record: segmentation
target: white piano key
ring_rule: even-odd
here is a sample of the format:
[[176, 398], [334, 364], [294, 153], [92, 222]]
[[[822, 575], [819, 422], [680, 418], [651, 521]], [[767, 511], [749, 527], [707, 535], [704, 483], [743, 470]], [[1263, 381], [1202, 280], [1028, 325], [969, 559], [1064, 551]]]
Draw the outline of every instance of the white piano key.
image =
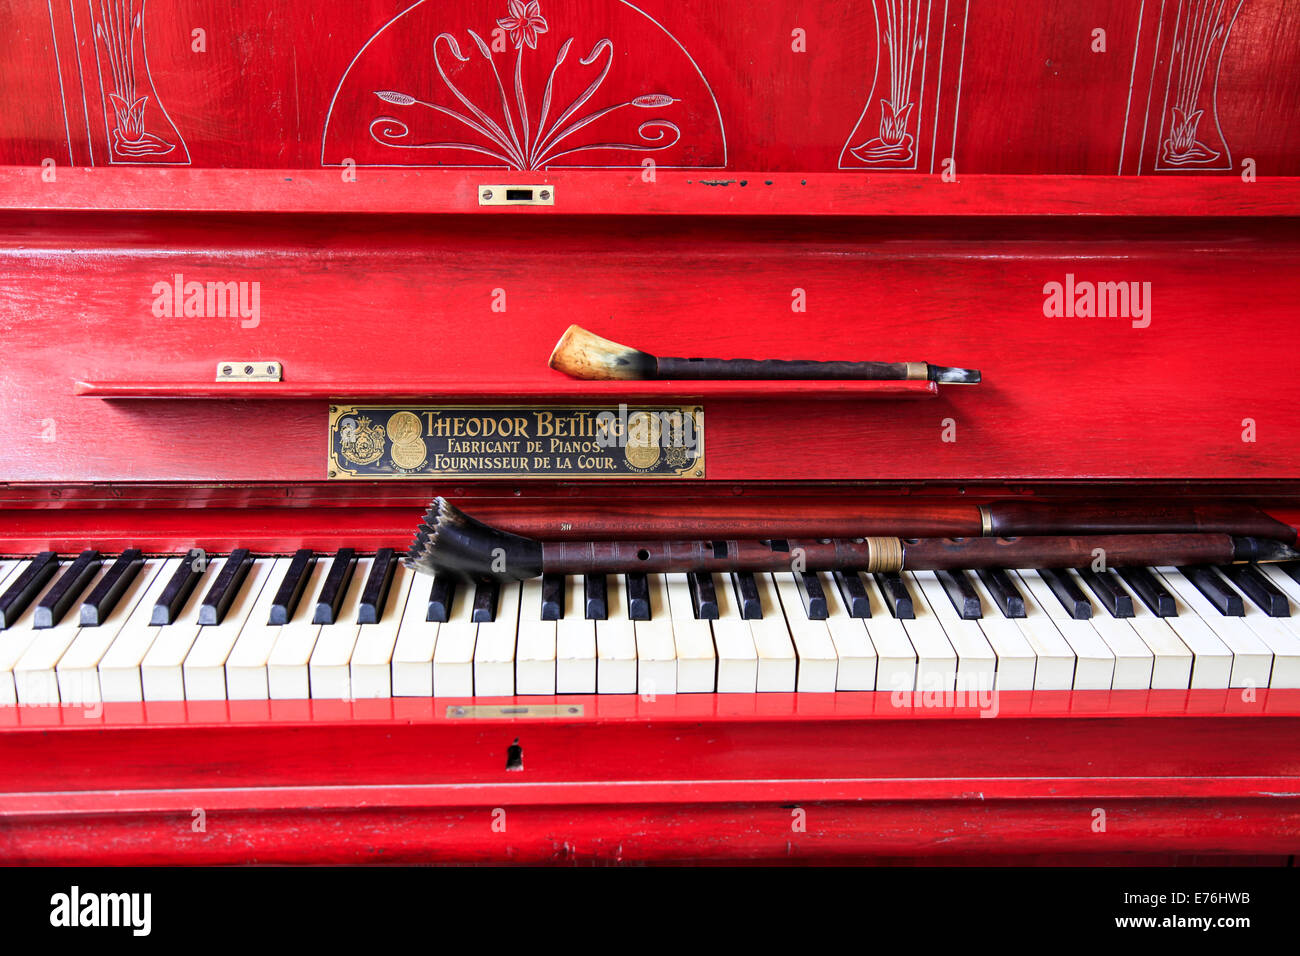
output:
[[479, 625], [472, 620], [475, 585], [465, 581], [457, 581], [447, 622], [441, 623], [434, 651], [433, 666], [434, 695], [442, 697], [472, 697], [474, 693], [473, 676], [474, 647]]
[[1173, 566], [1164, 566], [1152, 569], [1169, 591], [1205, 622], [1233, 654], [1233, 661], [1230, 687], [1268, 687], [1273, 663], [1273, 653], [1242, 618], [1223, 615], [1203, 596], [1199, 590]]
[[819, 576], [827, 602], [828, 616], [825, 622], [837, 659], [836, 689], [842, 691], [874, 691], [876, 684], [877, 654], [869, 636], [864, 620], [851, 616], [837, 585], [830, 575], [821, 572]]
[[677, 655], [673, 623], [670, 613], [664, 574], [647, 574], [647, 581], [651, 619], [647, 621], [633, 621], [637, 658], [637, 692], [644, 696], [668, 695], [677, 693]]
[[[59, 579], [60, 575], [57, 571], [36, 595], [12, 625], [0, 631], [0, 705], [17, 705], [19, 698], [14, 677], [14, 667], [39, 633], [33, 626], [35, 607]], [[13, 573], [21, 575], [31, 561], [22, 561]]]
[[1291, 616], [1283, 619], [1290, 622], [1296, 630], [1300, 631], [1300, 620], [1296, 620], [1300, 613], [1300, 583], [1291, 578], [1282, 568], [1274, 564], [1259, 564], [1256, 568], [1263, 573], [1267, 579], [1282, 591], [1290, 603]]
[[1152, 629], [1158, 630], [1153, 624], [1145, 623], [1159, 621], [1174, 632], [1193, 656], [1190, 688], [1196, 689], [1227, 689], [1230, 685], [1234, 656], [1232, 652], [1207, 624], [1189, 607], [1176, 590], [1166, 588], [1175, 603], [1176, 616], [1166, 618], [1156, 617], [1142, 600], [1135, 595], [1133, 602], [1135, 611], [1134, 626], [1149, 646], [1153, 643], [1146, 640], [1146, 633]]
[[[957, 656], [956, 690], [966, 693], [994, 690], [998, 659], [983, 631], [980, 620], [968, 620], [960, 617], [935, 573], [931, 571], [920, 571], [908, 574], [914, 584], [913, 593], [919, 592], [944, 631]], [[995, 614], [1000, 613], [991, 605], [982, 602], [982, 612]]]
[[796, 690], [797, 678], [797, 660], [789, 629], [770, 573], [755, 573], [754, 578], [763, 612], [763, 618], [749, 621], [758, 660], [757, 687], [758, 692], [792, 692]]
[[515, 696], [515, 663], [521, 587], [518, 581], [501, 581], [499, 587], [497, 610], [493, 621], [479, 623], [474, 654], [474, 695], [484, 697]]
[[186, 602], [172, 624], [157, 626], [155, 638], [140, 665], [144, 701], [180, 701], [185, 699], [183, 664], [201, 630], [198, 619], [203, 597], [210, 586], [220, 574], [226, 559], [213, 559], [208, 561]]
[[1004, 616], [994, 598], [978, 575], [971, 575], [971, 581], [982, 604], [983, 616], [979, 622], [981, 629], [997, 657], [995, 690], [1033, 690], [1037, 657], [1014, 619]]
[[394, 697], [433, 697], [433, 661], [440, 622], [427, 620], [429, 597], [434, 578], [426, 574], [412, 574], [392, 656], [392, 693]]
[[953, 691], [956, 685], [957, 663], [957, 654], [930, 607], [914, 574], [910, 572], [903, 572], [902, 577], [913, 597], [914, 618], [901, 622], [917, 655], [916, 690], [921, 691]]
[[9, 579], [15, 576], [16, 569], [21, 565], [24, 567], [30, 562], [22, 559], [6, 559], [0, 558], [0, 593], [3, 593], [5, 589], [9, 586]]
[[332, 561], [318, 556], [310, 571], [300, 600], [288, 622], [282, 626], [267, 660], [267, 680], [269, 697], [273, 700], [300, 700], [310, 698], [310, 661], [318, 640], [322, 625], [313, 623], [315, 601], [328, 575]]
[[837, 684], [838, 657], [826, 621], [809, 619], [792, 572], [782, 571], [772, 575], [780, 602], [778, 606], [784, 614], [797, 655], [796, 690], [802, 692], [834, 692]]
[[[515, 679], [517, 695], [552, 695], [556, 693], [557, 668], [557, 620], [546, 621], [541, 618], [542, 578], [538, 577], [523, 581], [521, 591]], [[581, 613], [581, 608], [572, 608], [566, 604], [564, 614]]]
[[1300, 636], [1292, 630], [1290, 618], [1273, 618], [1243, 594], [1244, 616], [1243, 620], [1273, 654], [1273, 663], [1270, 675], [1269, 686], [1275, 688], [1300, 688]]
[[865, 627], [878, 656], [876, 690], [892, 692], [917, 690], [917, 655], [902, 621], [893, 616], [874, 576], [864, 573], [863, 580], [871, 607], [871, 616], [864, 620]]
[[719, 617], [710, 623], [717, 654], [717, 668], [716, 687], [718, 693], [754, 693], [757, 687], [758, 659], [752, 632], [748, 621], [743, 619], [730, 581], [714, 576]]
[[1065, 642], [1074, 658], [1073, 690], [1087, 690], [1150, 686], [1152, 658], [1150, 652], [1126, 620], [1112, 618], [1104, 608], [1094, 606], [1094, 616], [1087, 621], [1073, 618], [1037, 571], [1027, 570], [1018, 573], [1019, 578], [1033, 594], [1035, 603]]
[[585, 593], [584, 578], [580, 575], [570, 575], [565, 578], [564, 587], [565, 608], [563, 617], [556, 623], [556, 671], [555, 682], [557, 694], [592, 694], [596, 692], [597, 670], [596, 635], [595, 622], [586, 618], [584, 613]]
[[85, 596], [89, 594], [107, 571], [111, 562], [104, 562], [76, 596], [70, 608], [57, 624], [52, 627], [37, 630], [32, 640], [13, 666], [13, 675], [19, 703], [28, 706], [41, 706], [56, 705], [60, 702], [56, 666], [80, 632], [78, 608]]
[[607, 620], [595, 622], [597, 653], [597, 693], [635, 693], [637, 688], [637, 659], [635, 629], [627, 613], [626, 586], [623, 575], [610, 573], [607, 577], [607, 593], [608, 615]]
[[322, 625], [308, 665], [311, 699], [329, 699], [352, 700], [354, 695], [351, 685], [350, 663], [360, 630], [359, 612], [366, 581], [374, 561], [373, 556], [357, 558], [354, 572], [334, 623]]
[[352, 695], [358, 699], [380, 699], [394, 696], [392, 677], [395, 648], [408, 595], [413, 585], [416, 573], [399, 562], [394, 568], [391, 583], [377, 623], [359, 625], [358, 636], [350, 663]]
[[[163, 559], [151, 558], [146, 561], [156, 565], [151, 581], [116, 638], [103, 653], [98, 663], [99, 682], [102, 699], [106, 702], [144, 701], [142, 670], [143, 662], [161, 629], [150, 624], [154, 605], [185, 557], [171, 557]], [[202, 599], [190, 595], [195, 603]]]
[[[1176, 619], [1169, 622], [1156, 616], [1137, 596], [1133, 596], [1134, 617], [1126, 620], [1153, 654], [1152, 689], [1187, 689], [1194, 686], [1217, 686], [1226, 689], [1230, 665], [1230, 656], [1219, 642], [1201, 625], [1205, 638], [1220, 646], [1223, 652], [1220, 662], [1221, 683], [1195, 685], [1197, 670], [1202, 670], [1201, 680], [1208, 680], [1215, 669], [1208, 653], [1203, 668], [1196, 668], [1196, 659], [1191, 648], [1181, 639], [1177, 630], [1172, 625]], [[1197, 622], [1188, 619], [1183, 625], [1192, 625]]]
[[272, 558], [268, 575], [224, 664], [226, 692], [227, 700], [269, 700], [267, 663], [282, 626], [269, 624], [270, 610], [282, 581], [292, 559], [288, 557]]
[[[1270, 564], [1258, 565], [1259, 570], [1284, 593], [1290, 604], [1291, 616], [1274, 619], [1294, 636], [1300, 637], [1300, 585], [1280, 568]], [[1276, 661], [1271, 678], [1271, 686], [1297, 686], [1293, 684], [1284, 685], [1276, 683], [1279, 677]], [[1286, 679], [1284, 666], [1282, 677]]]
[[[147, 599], [150, 612], [156, 596], [152, 587], [160, 568], [166, 563], [163, 558], [146, 558], [112, 610], [99, 626], [83, 628], [57, 665], [57, 675], [60, 699], [64, 703], [92, 704], [103, 699], [99, 669], [108, 652], [125, 633], [140, 604]], [[138, 657], [133, 672], [135, 687], [139, 687]]]
[[262, 623], [268, 619], [276, 583], [268, 584], [276, 561], [272, 558], [255, 558], [220, 623], [201, 627], [182, 666], [186, 700], [226, 700], [226, 662], [267, 586], [273, 590], [262, 607]]
[[688, 577], [686, 573], [665, 574], [669, 613], [673, 626], [677, 658], [677, 693], [712, 693], [716, 687], [717, 662], [710, 621], [695, 618]]
[[[1034, 690], [1107, 689], [1111, 686], [1114, 658], [1093, 629], [1090, 634], [1088, 622], [1072, 621], [1035, 569], [1007, 572], [1024, 598], [1026, 616], [1014, 620], [1036, 656]], [[1076, 675], [1076, 654], [1072, 644], [1063, 634], [1067, 631], [1090, 654], [1081, 675]], [[1111, 673], [1104, 672], [1107, 658], [1111, 663]], [[1053, 617], [1059, 611], [1061, 617]]]

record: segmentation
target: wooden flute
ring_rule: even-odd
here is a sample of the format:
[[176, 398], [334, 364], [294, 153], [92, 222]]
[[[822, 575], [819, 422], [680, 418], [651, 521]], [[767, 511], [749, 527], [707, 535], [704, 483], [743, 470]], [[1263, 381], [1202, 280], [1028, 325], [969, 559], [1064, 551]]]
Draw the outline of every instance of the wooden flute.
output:
[[431, 505], [409, 549], [405, 564], [416, 571], [521, 580], [549, 573], [563, 574], [708, 571], [845, 570], [882, 571], [999, 568], [1058, 568], [1091, 566], [1102, 554], [1107, 567], [1276, 562], [1300, 558], [1300, 552], [1277, 540], [1224, 533], [1040, 536], [901, 539], [893, 536], [791, 540], [644, 541], [543, 542], [506, 532], [472, 518], [439, 497]]
[[674, 500], [669, 504], [641, 499], [594, 501], [585, 498], [580, 512], [539, 509], [512, 498], [484, 499], [474, 505], [479, 518], [503, 530], [547, 541], [625, 540], [630, 532], [643, 539], [744, 539], [894, 536], [905, 538], [1089, 534], [1221, 533], [1273, 538], [1295, 545], [1297, 530], [1252, 505], [1238, 502], [1190, 502], [1160, 499], [1059, 501], [1028, 499], [993, 500], [985, 504], [897, 497], [834, 501], [751, 495], [736, 499]]

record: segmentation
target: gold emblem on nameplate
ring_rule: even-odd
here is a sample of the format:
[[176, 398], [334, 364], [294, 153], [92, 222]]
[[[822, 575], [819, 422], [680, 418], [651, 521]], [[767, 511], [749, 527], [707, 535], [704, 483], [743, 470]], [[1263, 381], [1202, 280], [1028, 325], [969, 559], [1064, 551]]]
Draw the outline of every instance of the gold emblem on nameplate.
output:
[[624, 454], [629, 466], [637, 470], [647, 470], [654, 467], [662, 453], [660, 443], [662, 430], [658, 418], [648, 412], [636, 412], [628, 416], [627, 433]]
[[384, 449], [384, 428], [371, 424], [371, 420], [366, 416], [354, 417], [349, 416], [340, 420], [338, 424], [340, 439], [340, 450], [343, 457], [358, 465], [370, 464], [382, 456]]
[[401, 468], [409, 470], [418, 468], [423, 464], [427, 456], [427, 449], [423, 440], [422, 426], [417, 415], [408, 411], [399, 411], [391, 416], [387, 425], [387, 434], [392, 443], [390, 454], [394, 464]]

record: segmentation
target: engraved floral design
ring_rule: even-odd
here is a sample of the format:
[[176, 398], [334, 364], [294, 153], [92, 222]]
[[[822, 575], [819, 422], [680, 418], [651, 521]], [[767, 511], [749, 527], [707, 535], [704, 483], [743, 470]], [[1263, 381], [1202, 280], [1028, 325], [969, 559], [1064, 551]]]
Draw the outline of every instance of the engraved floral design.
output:
[[535, 0], [525, 3], [520, 0], [510, 0], [509, 7], [510, 16], [496, 21], [498, 26], [508, 33], [517, 50], [525, 44], [531, 49], [536, 49], [538, 34], [547, 32], [548, 24], [540, 12], [540, 4]]
[[1176, 34], [1173, 52], [1177, 59], [1176, 93], [1171, 109], [1169, 134], [1162, 144], [1162, 159], [1174, 166], [1211, 164], [1222, 154], [1198, 139], [1199, 126], [1205, 111], [1197, 107], [1215, 46], [1225, 40], [1230, 24], [1223, 20], [1228, 0], [1192, 0]]
[[99, 0], [97, 7], [91, 6], [95, 37], [107, 62], [114, 89], [106, 94], [113, 109], [115, 125], [111, 132], [112, 145], [115, 152], [128, 157], [164, 155], [173, 151], [175, 145], [147, 131], [145, 113], [149, 96], [137, 94], [137, 64], [142, 34], [143, 0], [117, 0]]
[[508, 91], [489, 44], [472, 28], [466, 31], [484, 65], [491, 70], [499, 102], [490, 104], [475, 103], [450, 77], [442, 58], [447, 55], [462, 65], [470, 63], [473, 55], [463, 53], [456, 37], [443, 31], [433, 41], [433, 62], [445, 90], [458, 105], [444, 105], [405, 91], [380, 89], [373, 93], [382, 102], [404, 109], [420, 108], [450, 119], [473, 134], [464, 141], [438, 140], [412, 142], [411, 122], [391, 113], [373, 118], [369, 126], [371, 137], [382, 145], [398, 149], [465, 150], [488, 156], [518, 170], [536, 170], [565, 157], [592, 151], [623, 151], [654, 152], [668, 149], [681, 139], [681, 129], [668, 119], [655, 117], [639, 123], [635, 130], [641, 142], [582, 141], [581, 132], [614, 112], [629, 109], [659, 109], [679, 101], [667, 93], [645, 93], [592, 110], [586, 107], [600, 91], [613, 63], [614, 45], [608, 38], [597, 41], [586, 56], [577, 58], [582, 67], [600, 63], [599, 73], [583, 92], [561, 109], [554, 97], [556, 79], [567, 60], [575, 39], [571, 36], [559, 47], [537, 104], [526, 87], [523, 70], [525, 51], [537, 51], [538, 36], [550, 30], [537, 0], [509, 0], [509, 16], [495, 21], [514, 43], [515, 55], [512, 89]]
[[890, 95], [888, 99], [880, 99], [881, 115], [877, 137], [849, 148], [852, 155], [865, 162], [911, 160], [914, 139], [907, 131], [909, 117], [913, 109], [912, 88], [917, 58], [924, 45], [924, 39], [921, 35], [921, 16], [925, 0], [882, 0], [885, 17], [882, 51], [887, 50], [889, 55]]

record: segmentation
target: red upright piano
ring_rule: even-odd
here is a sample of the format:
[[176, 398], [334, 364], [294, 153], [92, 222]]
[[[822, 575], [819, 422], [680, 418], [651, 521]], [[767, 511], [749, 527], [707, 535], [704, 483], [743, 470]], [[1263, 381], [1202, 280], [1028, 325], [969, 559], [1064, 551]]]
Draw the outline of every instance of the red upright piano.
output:
[[[565, 616], [545, 621], [533, 586], [503, 588], [478, 622], [469, 585], [430, 621], [430, 580], [396, 561], [435, 494], [503, 526], [544, 539], [630, 536], [722, 518], [769, 538], [794, 525], [832, 536], [868, 511], [965, 513], [994, 501], [1125, 510], [1252, 507], [1300, 525], [1300, 430], [1295, 308], [1300, 291], [1300, 7], [1277, 0], [892, 0], [672, 3], [661, 0], [362, 0], [355, 4], [17, 0], [0, 6], [0, 98], [0, 595], [13, 594], [0, 635], [0, 858], [10, 862], [1144, 861], [1286, 861], [1300, 845], [1300, 576], [1265, 569], [1288, 613], [1273, 616], [1245, 595], [1225, 614], [1175, 568], [1151, 568], [1177, 615], [1160, 616], [1134, 591], [1132, 616], [1115, 616], [1085, 587], [1091, 618], [1071, 616], [1035, 568], [1015, 575], [1026, 616], [1009, 618], [974, 574], [981, 617], [962, 620], [923, 571], [908, 576], [909, 618], [871, 576], [858, 578], [872, 617], [853, 616], [843, 581], [819, 574], [825, 613], [808, 613], [806, 580], [759, 576], [761, 619], [745, 618], [730, 575], [714, 575], [718, 617], [701, 616], [690, 581], [650, 575], [648, 617], [628, 613], [626, 578], [609, 576], [604, 617], [587, 617], [585, 581], [560, 581]], [[906, 382], [577, 381], [546, 366], [553, 342], [571, 322], [657, 353], [927, 361], [982, 370], [978, 387]], [[699, 425], [704, 446], [691, 461], [600, 453], [573, 433], [585, 415], [623, 408], [680, 410]], [[992, 695], [961, 695], [952, 676], [979, 658], [999, 677]], [[289, 580], [301, 585], [281, 624], [269, 615]]]

